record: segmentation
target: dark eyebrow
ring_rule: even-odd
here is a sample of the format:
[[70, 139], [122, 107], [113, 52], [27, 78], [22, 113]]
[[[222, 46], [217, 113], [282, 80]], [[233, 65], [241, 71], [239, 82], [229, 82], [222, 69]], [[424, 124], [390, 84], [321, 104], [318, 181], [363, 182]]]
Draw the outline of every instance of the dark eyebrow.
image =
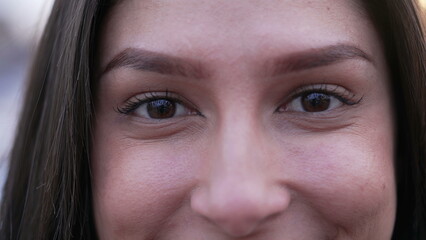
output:
[[291, 72], [295, 72], [330, 65], [344, 60], [355, 59], [359, 59], [374, 63], [372, 58], [362, 50], [354, 46], [342, 44], [336, 44], [338, 45], [333, 45], [322, 48], [312, 49], [305, 51], [292, 54], [283, 57], [279, 57], [267, 62], [266, 65], [266, 69], [268, 69], [268, 73], [272, 75], [279, 75]]
[[206, 76], [206, 71], [201, 68], [201, 64], [189, 59], [184, 59], [163, 54], [135, 48], [128, 48], [115, 56], [107, 65], [101, 74], [102, 75], [116, 68], [127, 67], [142, 71], [152, 72], [167, 75], [175, 75], [194, 78], [202, 78]]
[[[133, 48], [128, 48], [115, 56], [107, 65], [105, 69], [101, 74], [102, 75], [116, 68], [127, 67], [142, 71], [152, 72], [167, 75], [174, 75], [199, 79], [208, 77], [206, 69], [203, 69], [201, 63], [190, 59], [184, 59], [176, 57], [141, 49]], [[268, 74], [273, 76], [315, 68], [330, 65], [344, 60], [353, 59], [359, 59], [374, 63], [370, 56], [360, 49], [354, 46], [342, 44], [338, 44], [320, 48], [316, 48], [294, 53], [289, 55], [278, 57], [266, 62], [264, 66]]]

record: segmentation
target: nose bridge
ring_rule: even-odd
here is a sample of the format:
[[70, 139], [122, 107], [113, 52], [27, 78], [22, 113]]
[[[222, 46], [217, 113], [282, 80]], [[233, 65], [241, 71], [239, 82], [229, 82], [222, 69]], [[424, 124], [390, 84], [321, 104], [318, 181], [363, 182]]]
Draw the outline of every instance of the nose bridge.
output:
[[253, 120], [247, 113], [242, 116], [237, 117], [233, 116], [228, 117], [228, 119], [222, 122], [215, 138], [215, 142], [212, 149], [214, 153], [215, 159], [218, 163], [214, 166], [221, 168], [221, 171], [230, 171], [234, 174], [238, 173], [241, 175], [248, 174], [248, 171], [254, 170], [252, 166], [256, 164], [256, 159], [261, 158], [262, 143], [263, 133], [259, 132], [260, 124]]
[[288, 204], [289, 198], [280, 188], [270, 167], [273, 160], [265, 146], [265, 135], [260, 122], [255, 117], [250, 117], [250, 112], [237, 116], [228, 116], [224, 118], [214, 135], [212, 143], [208, 148], [210, 153], [208, 157], [209, 167], [208, 175], [194, 196], [191, 203], [194, 210], [208, 219], [227, 233], [233, 236], [244, 236], [252, 232], [265, 219], [282, 211]]
[[[253, 189], [255, 183], [259, 184], [258, 178], [265, 178], [262, 175], [266, 173], [265, 167], [269, 164], [272, 159], [268, 157], [272, 154], [272, 149], [267, 149], [269, 139], [265, 130], [258, 104], [260, 96], [254, 90], [253, 79], [246, 74], [246, 70], [231, 75], [245, 80], [235, 85], [232, 84], [233, 81], [229, 80], [229, 76], [223, 76], [222, 81], [225, 87], [220, 96], [222, 101], [218, 108], [218, 119], [217, 124], [210, 138], [209, 155], [210, 168], [209, 177], [210, 185], [224, 185], [229, 186], [234, 185], [234, 189], [241, 188], [245, 185], [250, 185]], [[235, 187], [234, 181], [239, 183]], [[238, 65], [243, 68], [244, 64]]]
[[248, 201], [252, 201], [256, 198], [262, 197], [256, 195], [261, 194], [268, 183], [270, 176], [267, 167], [273, 160], [268, 157], [264, 145], [265, 134], [259, 121], [251, 112], [241, 112], [241, 115], [237, 116], [231, 114], [221, 123], [221, 127], [217, 133], [214, 144], [212, 145], [211, 164], [209, 180], [211, 191], [215, 191], [217, 196], [218, 194], [230, 196], [235, 195], [233, 200], [236, 201], [238, 197], [244, 198]]

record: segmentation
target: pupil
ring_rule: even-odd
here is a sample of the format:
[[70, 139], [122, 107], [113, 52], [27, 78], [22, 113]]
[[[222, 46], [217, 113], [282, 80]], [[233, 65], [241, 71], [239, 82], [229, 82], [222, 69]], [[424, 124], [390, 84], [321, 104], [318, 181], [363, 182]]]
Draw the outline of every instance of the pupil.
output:
[[304, 110], [308, 112], [319, 112], [324, 111], [328, 109], [330, 105], [330, 96], [326, 94], [320, 93], [309, 93], [303, 96], [302, 97], [302, 105]]
[[147, 111], [150, 117], [159, 119], [164, 118], [169, 118], [173, 117], [176, 111], [176, 108], [175, 103], [165, 99], [158, 99], [160, 100], [155, 100], [148, 103], [147, 106]]

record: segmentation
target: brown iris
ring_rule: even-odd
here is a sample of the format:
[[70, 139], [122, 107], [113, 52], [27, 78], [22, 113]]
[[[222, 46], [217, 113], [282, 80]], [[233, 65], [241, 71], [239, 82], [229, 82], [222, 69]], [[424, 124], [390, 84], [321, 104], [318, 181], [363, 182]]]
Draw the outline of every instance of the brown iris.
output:
[[154, 100], [147, 103], [147, 112], [151, 118], [158, 119], [170, 118], [174, 116], [176, 112], [176, 104], [173, 102], [166, 99], [157, 99], [159, 100]]
[[303, 109], [307, 112], [319, 112], [324, 111], [328, 109], [330, 105], [330, 96], [326, 94], [322, 93], [308, 93], [301, 96], [302, 105]]

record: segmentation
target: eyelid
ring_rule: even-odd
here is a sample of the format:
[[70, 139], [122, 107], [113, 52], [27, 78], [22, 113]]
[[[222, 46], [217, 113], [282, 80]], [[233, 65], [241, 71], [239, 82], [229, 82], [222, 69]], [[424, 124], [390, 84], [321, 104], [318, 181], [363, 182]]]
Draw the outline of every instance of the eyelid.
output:
[[339, 100], [348, 105], [353, 105], [359, 103], [362, 99], [362, 97], [357, 97], [357, 95], [356, 94], [341, 86], [333, 84], [313, 84], [315, 85], [311, 85], [303, 86], [297, 89], [290, 97], [287, 102], [291, 101], [305, 94], [310, 93], [322, 93], [330, 95], [337, 98]]
[[141, 93], [126, 100], [124, 104], [120, 107], [121, 106], [116, 107], [116, 111], [121, 114], [128, 115], [132, 114], [137, 108], [144, 104], [154, 100], [163, 99], [167, 99], [175, 102], [182, 105], [187, 108], [193, 110], [198, 114], [201, 115], [196, 106], [186, 99], [180, 95], [166, 90], [164, 91], [152, 91]]
[[280, 110], [287, 106], [293, 101], [301, 97], [306, 94], [313, 93], [323, 93], [331, 96], [335, 98], [341, 102], [345, 105], [349, 105], [349, 106], [358, 104], [363, 98], [356, 95], [356, 94], [341, 86], [333, 84], [328, 84], [322, 83], [324, 84], [317, 84], [307, 85], [297, 88], [290, 96], [286, 98], [283, 104], [280, 104], [276, 111], [277, 112], [286, 112], [286, 110]]

